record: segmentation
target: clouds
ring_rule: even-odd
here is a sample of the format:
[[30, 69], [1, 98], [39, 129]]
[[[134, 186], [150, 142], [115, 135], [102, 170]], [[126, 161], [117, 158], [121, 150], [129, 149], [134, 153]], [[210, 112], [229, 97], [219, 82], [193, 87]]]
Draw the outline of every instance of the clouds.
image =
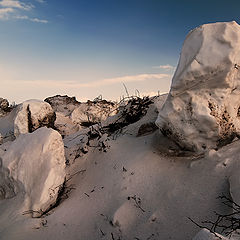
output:
[[138, 75], [131, 75], [119, 77], [113, 78], [104, 79], [99, 81], [92, 82], [91, 85], [92, 86], [94, 87], [99, 86], [108, 85], [110, 84], [121, 83], [136, 82], [149, 80], [154, 79], [158, 79], [167, 78], [171, 76], [167, 74], [140, 74]]
[[18, 16], [18, 15], [13, 17], [16, 19], [23, 20], [28, 20], [32, 22], [43, 23], [48, 23], [48, 20], [41, 19], [37, 18], [31, 18], [25, 15], [20, 15]]
[[[24, 3], [23, 1], [17, 0], [0, 0], [0, 20], [8, 20], [12, 19], [23, 20], [27, 20], [32, 22], [43, 23], [48, 23], [48, 21], [44, 19], [40, 19], [36, 17], [29, 17], [27, 14], [26, 16], [26, 12], [30, 12], [31, 10], [35, 8], [35, 7], [33, 4], [29, 3]], [[35, 0], [39, 3], [43, 3], [46, 1], [40, 0]]]
[[0, 2], [0, 6], [3, 7], [14, 9], [18, 9], [27, 10], [27, 11], [32, 9], [34, 6], [31, 4], [27, 4], [17, 0], [1, 0]]
[[130, 75], [119, 77], [112, 78], [108, 78], [96, 81], [85, 83], [80, 83], [76, 81], [21, 81], [28, 84], [33, 84], [39, 86], [39, 87], [44, 86], [55, 87], [67, 89], [88, 88], [94, 88], [111, 85], [119, 83], [140, 82], [152, 80], [157, 79], [169, 80], [172, 76], [168, 74], [140, 74], [138, 75]]
[[167, 64], [167, 65], [154, 66], [151, 68], [160, 69], [167, 70], [171, 70], [175, 69], [175, 67], [171, 65]]
[[15, 11], [11, 8], [1, 8], [0, 11], [0, 20], [3, 19], [7, 19], [10, 12], [11, 13]]

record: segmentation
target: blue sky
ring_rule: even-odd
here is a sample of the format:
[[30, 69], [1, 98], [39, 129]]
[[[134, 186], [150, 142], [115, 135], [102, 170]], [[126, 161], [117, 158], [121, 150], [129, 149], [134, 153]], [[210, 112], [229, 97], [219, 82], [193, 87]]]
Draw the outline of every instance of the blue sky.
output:
[[209, 1], [191, 1], [131, 0], [23, 0], [0, 0], [0, 77], [1, 81], [0, 96], [7, 98], [11, 101], [19, 102], [27, 99], [36, 98], [40, 99], [57, 94], [75, 95], [79, 100], [92, 99], [100, 94], [105, 98], [115, 100], [125, 94], [123, 83], [127, 86], [130, 94], [134, 94], [136, 89], [142, 94], [149, 94], [155, 92], [168, 92], [172, 75], [177, 64], [182, 44], [187, 33], [192, 29], [204, 23], [220, 21], [239, 21], [240, 1]]

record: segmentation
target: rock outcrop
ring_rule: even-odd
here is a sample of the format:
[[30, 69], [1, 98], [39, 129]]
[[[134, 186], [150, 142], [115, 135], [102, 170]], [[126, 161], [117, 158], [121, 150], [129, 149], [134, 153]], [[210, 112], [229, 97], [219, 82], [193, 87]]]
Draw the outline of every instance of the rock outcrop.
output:
[[223, 22], [203, 25], [195, 29], [188, 34], [183, 46], [178, 66], [172, 80], [171, 90], [165, 103], [159, 114], [156, 123], [162, 132], [177, 143], [181, 148], [192, 151], [203, 151], [210, 148], [218, 148], [232, 141], [232, 139], [240, 134], [240, 26], [235, 22]]
[[21, 134], [30, 133], [41, 127], [45, 126], [50, 127], [54, 127], [54, 123], [56, 118], [56, 115], [51, 106], [46, 102], [45, 102], [38, 100], [29, 100], [24, 102], [20, 105], [18, 107], [14, 122], [14, 134], [15, 136], [19, 136]]
[[[8, 182], [12, 183], [11, 179], [19, 183], [16, 187], [15, 192], [16, 195], [19, 191], [23, 191], [26, 193], [24, 211], [28, 211], [30, 209], [33, 217], [39, 217], [56, 203], [62, 186], [65, 180], [65, 166], [64, 145], [60, 134], [56, 131], [52, 129], [44, 127], [37, 130], [33, 133], [25, 134], [20, 135], [11, 145], [3, 156], [2, 159], [2, 166], [0, 166], [0, 181], [3, 175], [5, 180], [0, 182], [6, 183], [4, 188], [0, 185], [0, 199], [2, 197], [13, 196], [12, 187], [8, 187], [8, 195], [4, 194]], [[1, 168], [8, 169], [7, 176], [5, 171], [1, 171]], [[2, 193], [1, 195], [1, 189], [3, 189]]]

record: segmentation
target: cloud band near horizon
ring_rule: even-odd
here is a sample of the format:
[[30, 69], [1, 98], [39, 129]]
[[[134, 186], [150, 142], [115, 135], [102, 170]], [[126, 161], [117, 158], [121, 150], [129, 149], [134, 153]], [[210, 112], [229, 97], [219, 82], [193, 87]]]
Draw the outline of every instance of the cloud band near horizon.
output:
[[39, 80], [33, 81], [35, 80], [27, 81], [20, 81], [23, 83], [38, 85], [46, 85], [46, 83], [49, 87], [53, 87], [74, 88], [93, 88], [97, 87], [110, 85], [118, 83], [139, 82], [140, 82], [153, 79], [169, 79], [173, 76], [169, 74], [139, 74], [137, 75], [130, 75], [119, 77], [112, 78], [108, 78], [100, 80], [87, 83], [80, 83], [76, 81], [59, 81], [53, 80], [55, 81], [47, 80]]

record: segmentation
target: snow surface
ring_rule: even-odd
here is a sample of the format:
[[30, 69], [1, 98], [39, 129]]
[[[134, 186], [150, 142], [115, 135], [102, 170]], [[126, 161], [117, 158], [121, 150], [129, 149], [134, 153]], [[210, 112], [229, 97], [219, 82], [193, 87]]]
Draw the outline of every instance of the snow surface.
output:
[[[229, 196], [229, 178], [238, 165], [239, 147], [239, 141], [235, 141], [229, 145], [217, 151], [212, 150], [205, 155], [192, 155], [184, 156], [183, 152], [170, 140], [157, 131], [151, 132], [143, 136], [137, 137], [138, 130], [142, 125], [156, 120], [159, 109], [167, 96], [160, 96], [149, 106], [147, 114], [138, 121], [123, 128], [121, 132], [117, 132], [109, 136], [104, 135], [98, 139], [89, 139], [89, 128], [83, 129], [64, 138], [65, 151], [66, 159], [69, 163], [66, 169], [66, 188], [60, 205], [53, 209], [46, 215], [39, 219], [30, 218], [29, 215], [22, 215], [22, 213], [30, 208], [23, 208], [26, 201], [26, 194], [20, 192], [14, 198], [1, 200], [0, 205], [0, 239], [22, 240], [41, 239], [113, 239], [145, 239], [191, 239], [200, 230], [187, 218], [189, 217], [198, 222], [215, 219], [214, 211], [228, 214], [231, 210], [225, 207], [217, 197], [222, 194]], [[43, 143], [47, 140], [39, 133], [49, 131], [55, 131], [45, 128], [41, 128], [33, 133], [19, 136], [13, 143], [7, 142], [0, 146], [0, 155], [4, 160], [15, 148], [13, 144], [21, 142], [24, 146], [29, 145], [27, 152], [31, 149], [42, 149], [36, 142], [32, 145], [32, 139], [27, 145], [20, 138], [35, 136]], [[15, 152], [25, 153], [27, 147], [15, 150]], [[29, 158], [35, 156], [37, 160], [42, 154], [38, 153], [33, 155], [29, 153]], [[105, 142], [106, 148], [102, 149], [99, 144], [100, 140]], [[39, 171], [32, 175], [39, 179]], [[85, 145], [87, 151], [81, 151]]]
[[240, 117], [239, 113], [240, 105], [240, 73], [239, 69], [240, 61], [240, 26], [235, 22], [216, 23], [203, 25], [190, 32], [186, 38], [182, 50], [178, 66], [173, 78], [170, 92], [167, 100], [157, 119], [156, 123], [162, 131], [176, 142], [183, 148], [195, 151], [203, 151], [209, 148], [216, 148], [226, 144], [232, 140], [235, 135], [239, 135], [240, 127]]

